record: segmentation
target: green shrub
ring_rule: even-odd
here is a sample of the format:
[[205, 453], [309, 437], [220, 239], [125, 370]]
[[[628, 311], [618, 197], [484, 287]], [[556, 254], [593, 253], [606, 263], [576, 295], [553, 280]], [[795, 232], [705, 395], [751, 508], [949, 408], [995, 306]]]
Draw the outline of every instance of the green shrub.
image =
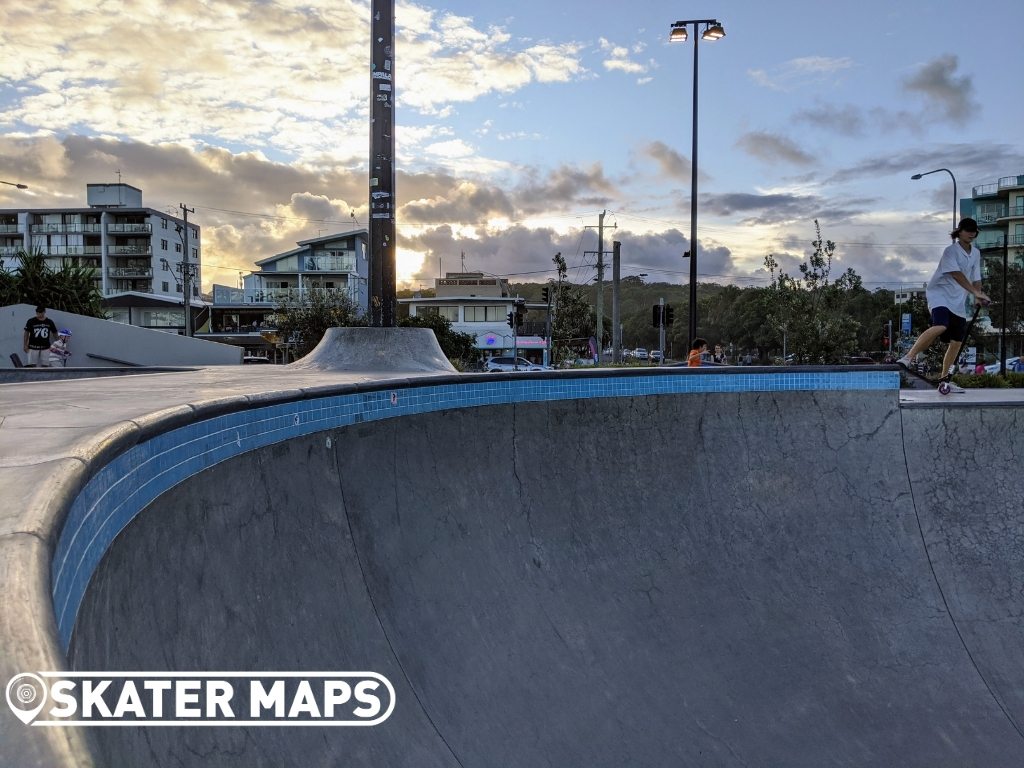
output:
[[[1012, 386], [1008, 381], [996, 374], [982, 373], [983, 374], [954, 375], [952, 378], [953, 382], [966, 389], [971, 388], [1007, 388]], [[1024, 376], [1021, 374], [1012, 374], [1016, 376]]]

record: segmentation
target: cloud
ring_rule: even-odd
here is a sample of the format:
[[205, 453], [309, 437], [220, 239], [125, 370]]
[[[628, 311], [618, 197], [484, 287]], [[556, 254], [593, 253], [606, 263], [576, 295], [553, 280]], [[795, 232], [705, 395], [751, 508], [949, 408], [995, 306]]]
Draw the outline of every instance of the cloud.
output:
[[511, 219], [515, 217], [515, 209], [511, 200], [500, 188], [467, 181], [455, 182], [452, 187], [429, 199], [412, 200], [399, 208], [398, 217], [400, 221], [417, 225], [464, 224], [485, 224], [489, 218], [500, 217]]
[[909, 93], [924, 96], [928, 110], [935, 119], [961, 126], [966, 124], [973, 111], [977, 110], [979, 106], [972, 96], [972, 79], [970, 75], [955, 76], [958, 65], [958, 56], [950, 54], [945, 54], [924, 65], [915, 74], [903, 80], [903, 89]]
[[[365, 162], [369, 87], [367, 73], [368, 5], [361, 0], [309, 0], [299, 6], [287, 0], [240, 4], [230, 2], [128, 3], [112, 14], [103, 3], [72, 0], [48, 0], [26, 13], [0, 13], [0, 92], [3, 96], [0, 124], [26, 134], [41, 129], [59, 134], [105, 135], [156, 144], [247, 146], [275, 156], [306, 160], [326, 155], [361, 165]], [[444, 115], [452, 104], [476, 100], [491, 93], [512, 93], [533, 82], [567, 82], [586, 73], [580, 61], [581, 45], [573, 42], [515, 42], [499, 27], [481, 28], [470, 19], [399, 2], [396, 13], [398, 31], [395, 81], [398, 104], [425, 114]], [[184, 30], [186, 46], [167, 45], [168, 29]]]
[[741, 135], [736, 142], [736, 146], [749, 155], [770, 164], [782, 162], [798, 165], [809, 165], [817, 162], [815, 158], [802, 150], [791, 140], [785, 137], [761, 131], [754, 131]]
[[865, 134], [866, 122], [862, 110], [854, 105], [848, 104], [841, 106], [827, 103], [821, 104], [812, 109], [800, 110], [793, 115], [793, 122], [811, 125], [839, 135], [851, 137], [861, 137]]
[[[616, 70], [632, 74], [642, 74], [648, 71], [649, 65], [639, 63], [629, 59], [630, 49], [626, 47], [616, 45], [604, 38], [599, 38], [599, 44], [602, 50], [609, 54], [609, 58], [603, 60], [603, 65], [608, 72]], [[638, 53], [644, 49], [636, 45], [633, 52]]]
[[[496, 230], [478, 229], [469, 236], [457, 233], [445, 224], [400, 241], [399, 246], [426, 253], [423, 267], [413, 280], [429, 281], [434, 278], [439, 257], [443, 261], [456, 258], [464, 250], [467, 268], [511, 277], [523, 281], [542, 281], [554, 276], [553, 254], [560, 251], [568, 258], [570, 280], [581, 283], [591, 281], [596, 275], [592, 258], [584, 259], [581, 252], [596, 249], [596, 236], [591, 229], [582, 237], [579, 229], [561, 233], [549, 228], [528, 228], [519, 224]], [[656, 274], [660, 271], [669, 280], [676, 283], [687, 267], [680, 254], [689, 249], [689, 239], [675, 228], [659, 233], [640, 234], [620, 229], [614, 238], [621, 242], [623, 268], [641, 270]], [[701, 274], [725, 275], [734, 273], [735, 267], [730, 249], [722, 246], [706, 246], [702, 242], [698, 249]]]
[[954, 157], [956, 161], [956, 171], [960, 188], [961, 196], [968, 196], [971, 185], [988, 183], [1005, 174], [1007, 168], [1024, 167], [1024, 153], [1019, 146], [989, 142], [934, 144], [924, 147], [901, 150], [887, 154], [873, 155], [854, 164], [838, 170], [829, 178], [827, 183], [841, 183], [864, 178], [876, 178], [925, 172], [935, 168], [948, 167]]
[[747, 216], [740, 221], [747, 226], [783, 224], [800, 220], [807, 221], [817, 218], [832, 224], [847, 222], [866, 212], [874, 201], [870, 199], [845, 199], [834, 201], [815, 195], [802, 195], [790, 193], [771, 193], [765, 194], [743, 193], [703, 194], [700, 199], [703, 208], [714, 215], [724, 217]]
[[831, 76], [854, 65], [850, 58], [833, 58], [812, 56], [792, 59], [771, 69], [748, 70], [748, 75], [755, 84], [778, 91], [788, 91], [811, 84], [825, 81]]
[[686, 181], [690, 180], [692, 169], [691, 163], [688, 157], [684, 156], [661, 141], [653, 141], [643, 145], [640, 149], [641, 154], [657, 162], [662, 175], [681, 181]]
[[514, 189], [513, 194], [521, 211], [527, 215], [556, 210], [564, 210], [573, 205], [596, 207], [608, 205], [616, 193], [616, 188], [605, 176], [601, 163], [596, 163], [587, 168], [565, 165], [543, 175], [533, 169], [528, 169], [525, 174], [525, 181]]

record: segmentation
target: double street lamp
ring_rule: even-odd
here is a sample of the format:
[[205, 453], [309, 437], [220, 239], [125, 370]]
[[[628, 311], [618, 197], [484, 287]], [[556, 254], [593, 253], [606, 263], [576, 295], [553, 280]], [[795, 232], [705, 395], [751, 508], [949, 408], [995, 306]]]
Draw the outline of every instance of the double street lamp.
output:
[[[692, 23], [694, 36], [693, 91], [691, 173], [691, 218], [689, 263], [689, 341], [692, 342], [697, 332], [697, 300], [696, 296], [697, 276], [697, 227], [698, 131], [698, 40], [717, 41], [726, 35], [719, 21], [712, 19], [705, 20], [682, 20], [671, 24], [670, 42], [686, 42], [688, 38], [688, 28]], [[704, 32], [698, 36], [699, 26], [704, 24]]]

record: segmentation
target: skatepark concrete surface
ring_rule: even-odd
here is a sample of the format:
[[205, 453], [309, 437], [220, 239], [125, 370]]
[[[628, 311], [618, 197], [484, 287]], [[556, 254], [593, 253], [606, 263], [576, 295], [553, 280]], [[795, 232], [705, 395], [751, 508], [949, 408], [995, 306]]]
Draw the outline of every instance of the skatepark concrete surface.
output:
[[792, 369], [742, 370], [748, 390], [568, 397], [444, 408], [304, 434], [240, 453], [186, 477], [143, 508], [111, 542], [85, 590], [66, 654], [57, 630], [49, 572], [65, 517], [87, 481], [135, 445], [220, 416], [347, 393], [404, 393], [433, 383], [455, 392], [479, 382], [609, 387], [709, 381], [724, 369], [457, 375], [441, 371], [401, 374], [267, 366], [0, 386], [0, 683], [25, 670], [374, 670], [394, 683], [396, 707], [389, 720], [371, 728], [29, 728], [0, 710], [0, 765], [262, 766], [1015, 765], [1024, 750], [1024, 523], [1024, 409], [1012, 392], [915, 400], [928, 393], [881, 388], [758, 390], [759, 384]]

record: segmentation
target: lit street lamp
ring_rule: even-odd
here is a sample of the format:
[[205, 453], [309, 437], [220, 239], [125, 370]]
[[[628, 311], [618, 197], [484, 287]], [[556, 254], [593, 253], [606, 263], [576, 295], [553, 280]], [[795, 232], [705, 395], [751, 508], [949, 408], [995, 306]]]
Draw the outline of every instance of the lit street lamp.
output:
[[20, 183], [16, 183], [0, 180], [0, 184], [4, 184], [16, 187], [18, 189], [27, 189], [28, 187], [27, 185]]
[[[688, 26], [692, 24], [694, 29], [693, 100], [692, 120], [691, 185], [691, 214], [689, 284], [689, 342], [696, 338], [697, 328], [697, 301], [696, 296], [697, 274], [697, 227], [698, 129], [698, 43], [699, 39], [710, 41], [718, 40], [725, 36], [724, 30], [717, 20], [682, 20], [671, 24], [670, 42], [686, 42], [688, 38]], [[702, 23], [705, 27], [704, 32], [698, 37], [698, 28]]]
[[916, 174], [912, 176], [912, 180], [919, 180], [924, 176], [943, 171], [949, 174], [953, 182], [953, 229], [956, 229], [957, 225], [957, 188], [955, 176], [953, 174], [949, 169], [943, 168], [938, 169], [921, 174]]

